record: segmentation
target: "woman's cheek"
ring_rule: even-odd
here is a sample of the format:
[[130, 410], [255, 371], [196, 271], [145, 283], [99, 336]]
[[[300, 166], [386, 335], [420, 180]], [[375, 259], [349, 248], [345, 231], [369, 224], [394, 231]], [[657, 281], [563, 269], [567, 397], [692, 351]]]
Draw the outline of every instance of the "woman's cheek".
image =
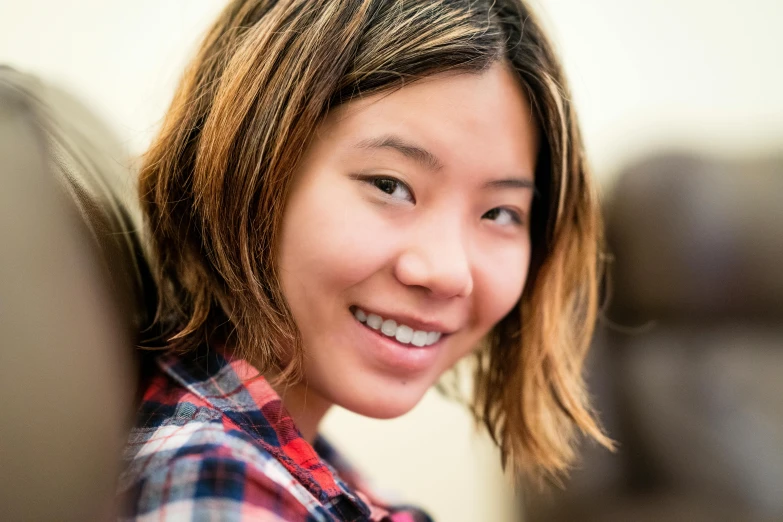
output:
[[347, 285], [364, 280], [393, 260], [397, 246], [404, 233], [385, 209], [363, 199], [358, 194], [346, 193], [337, 197], [320, 199], [313, 201], [312, 212], [309, 218], [311, 235], [309, 243], [312, 247], [311, 257], [315, 269], [320, 271], [327, 269], [331, 271], [336, 284]]
[[492, 310], [493, 324], [497, 322], [510, 312], [521, 296], [526, 282], [529, 267], [530, 253], [529, 241], [510, 248], [498, 249], [496, 253], [492, 267], [484, 272], [487, 290], [485, 298], [487, 310]]

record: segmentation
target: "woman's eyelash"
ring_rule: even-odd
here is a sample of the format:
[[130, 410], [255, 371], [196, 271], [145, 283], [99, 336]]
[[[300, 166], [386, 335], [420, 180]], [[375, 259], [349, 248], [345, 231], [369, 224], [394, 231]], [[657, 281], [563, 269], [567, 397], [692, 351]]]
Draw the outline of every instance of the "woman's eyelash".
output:
[[483, 217], [489, 217], [489, 219], [495, 219], [499, 212], [506, 212], [513, 224], [519, 225], [523, 225], [523, 220], [521, 215], [515, 210], [503, 207], [497, 207], [492, 209], [485, 213]]
[[376, 178], [371, 181], [378, 189], [390, 195], [393, 194], [399, 185], [397, 181], [387, 178]]
[[399, 191], [403, 192], [402, 196], [415, 203], [412, 191], [408, 185], [396, 178], [388, 176], [357, 176], [358, 179], [375, 187], [389, 197], [394, 197], [394, 194]]
[[[395, 199], [405, 199], [415, 203], [415, 201], [412, 190], [403, 181], [391, 176], [356, 175], [355, 178], [374, 187], [389, 197]], [[496, 207], [486, 212], [481, 218], [488, 218], [492, 220], [503, 221], [496, 219], [500, 216], [507, 215], [509, 221], [508, 225], [522, 225], [524, 221], [520, 213], [513, 209], [502, 207]], [[403, 193], [399, 196], [394, 196], [398, 191]]]

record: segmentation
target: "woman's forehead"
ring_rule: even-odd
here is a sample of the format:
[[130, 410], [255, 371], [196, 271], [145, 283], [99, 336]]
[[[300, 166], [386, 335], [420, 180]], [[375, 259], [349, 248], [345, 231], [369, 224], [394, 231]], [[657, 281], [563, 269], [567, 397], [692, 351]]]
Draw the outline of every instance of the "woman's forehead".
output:
[[397, 150], [428, 169], [447, 167], [478, 165], [494, 170], [533, 171], [539, 143], [537, 127], [527, 98], [521, 85], [513, 73], [499, 63], [481, 74], [469, 73], [432, 76], [391, 91], [352, 101], [333, 110], [318, 129], [316, 139], [347, 154]]

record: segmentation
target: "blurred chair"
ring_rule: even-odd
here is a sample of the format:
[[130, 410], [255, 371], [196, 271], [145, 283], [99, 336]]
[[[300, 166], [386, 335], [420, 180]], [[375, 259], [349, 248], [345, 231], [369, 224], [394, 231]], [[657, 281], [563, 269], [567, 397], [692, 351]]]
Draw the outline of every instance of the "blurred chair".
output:
[[541, 494], [532, 489], [525, 497], [529, 521], [711, 521], [783, 521], [783, 200], [783, 157], [741, 161], [715, 160], [678, 154], [656, 156], [625, 171], [610, 197], [606, 213], [609, 249], [614, 261], [609, 271], [610, 307], [598, 332], [589, 364], [589, 382], [606, 427], [620, 445], [615, 455], [586, 444], [584, 461], [564, 489]]
[[133, 354], [138, 334], [148, 325], [155, 294], [137, 235], [138, 215], [132, 203], [135, 198], [131, 173], [117, 161], [123, 157], [120, 146], [102, 124], [73, 97], [9, 68], [0, 67], [0, 317], [0, 497], [2, 520], [112, 520], [113, 500], [120, 453], [131, 421], [136, 362]]

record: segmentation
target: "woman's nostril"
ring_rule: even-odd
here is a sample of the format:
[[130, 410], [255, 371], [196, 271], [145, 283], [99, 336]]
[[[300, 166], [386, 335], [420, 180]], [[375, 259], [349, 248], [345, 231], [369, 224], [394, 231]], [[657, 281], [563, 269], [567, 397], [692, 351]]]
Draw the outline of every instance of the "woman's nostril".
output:
[[424, 288], [432, 295], [439, 298], [463, 297], [472, 293], [473, 279], [469, 264], [464, 255], [427, 255], [412, 251], [400, 257], [397, 262], [395, 269], [395, 274], [398, 280], [407, 286], [416, 286]]

